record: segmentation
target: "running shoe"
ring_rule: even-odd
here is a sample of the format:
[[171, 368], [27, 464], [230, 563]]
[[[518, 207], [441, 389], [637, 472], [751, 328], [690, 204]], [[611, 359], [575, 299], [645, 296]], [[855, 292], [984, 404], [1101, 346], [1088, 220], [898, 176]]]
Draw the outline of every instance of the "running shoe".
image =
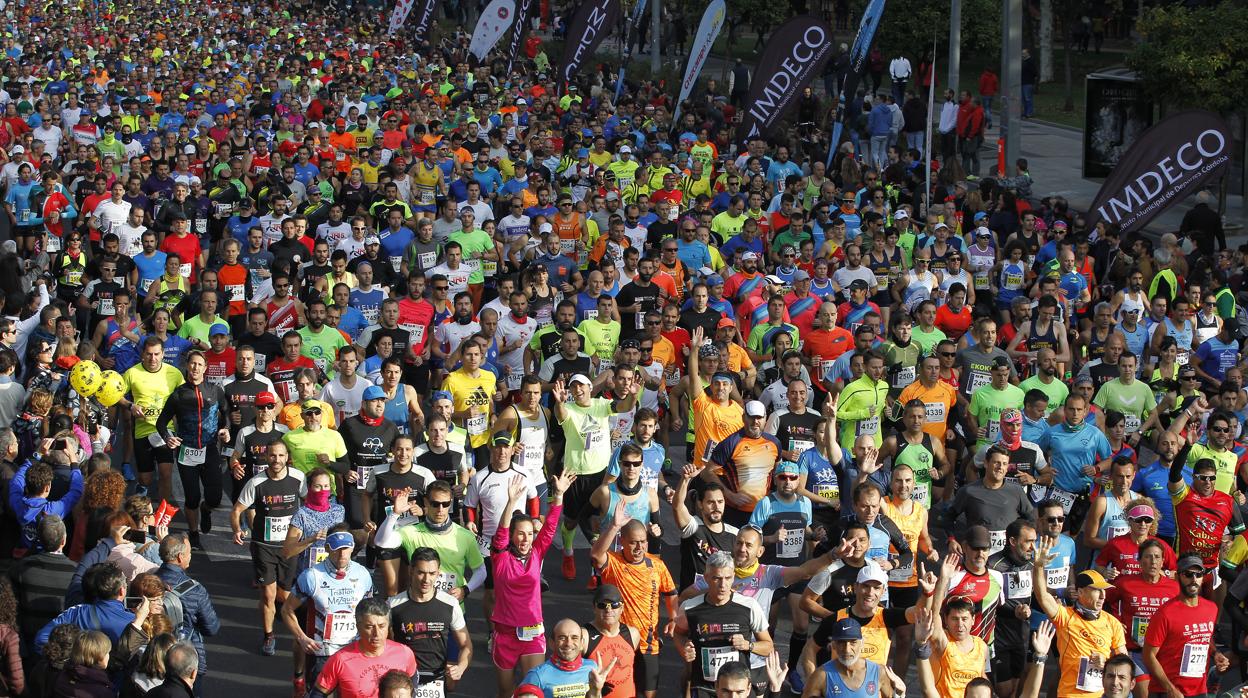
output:
[[202, 509], [200, 517], [200, 529], [203, 534], [207, 534], [211, 533], [212, 527], [212, 516], [211, 518], [212, 511], [209, 509]]
[[262, 655], [267, 656], [274, 656], [276, 652], [276, 645], [275, 636], [271, 634], [265, 636], [260, 649]]
[[122, 473], [126, 482], [133, 482], [136, 480], [136, 476], [132, 463], [126, 462], [122, 466]]
[[564, 555], [562, 559], [562, 564], [561, 568], [563, 576], [566, 580], [572, 581], [575, 580], [577, 575], [575, 559], [572, 555]]
[[307, 692], [305, 679], [302, 675], [293, 677], [293, 687], [292, 698], [306, 698]]

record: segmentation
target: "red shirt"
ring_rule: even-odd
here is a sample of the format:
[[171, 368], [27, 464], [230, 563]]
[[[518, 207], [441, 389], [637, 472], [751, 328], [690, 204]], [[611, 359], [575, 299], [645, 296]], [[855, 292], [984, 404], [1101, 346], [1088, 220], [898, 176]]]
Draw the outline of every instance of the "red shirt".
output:
[[205, 375], [205, 382], [221, 386], [235, 372], [236, 350], [228, 346], [222, 353], [217, 353], [210, 351], [204, 353], [204, 357], [207, 363], [207, 369]]
[[432, 332], [431, 326], [436, 313], [431, 303], [424, 299], [413, 301], [409, 298], [405, 298], [399, 301], [399, 311], [398, 326], [409, 333], [409, 345], [412, 354], [421, 355]]
[[802, 352], [812, 359], [812, 365], [818, 365], [818, 376], [813, 376], [816, 389], [825, 390], [821, 380], [826, 371], [829, 371], [833, 362], [846, 351], [853, 347], [854, 341], [852, 333], [841, 327], [835, 327], [829, 330], [821, 329], [813, 330], [807, 334], [801, 334], [803, 341]]
[[[1154, 583], [1150, 583], [1144, 578], [1135, 573], [1119, 575], [1113, 582], [1114, 586], [1106, 591], [1104, 608], [1122, 623], [1128, 648], [1133, 651], [1140, 650], [1152, 617], [1167, 601], [1179, 594], [1178, 584], [1175, 580], [1163, 575]], [[1166, 569], [1173, 569], [1175, 563], [1166, 561]]]
[[1218, 613], [1218, 605], [1206, 598], [1198, 598], [1195, 607], [1188, 606], [1182, 599], [1176, 597], [1162, 606], [1152, 617], [1148, 625], [1144, 645], [1158, 647], [1156, 658], [1165, 675], [1183, 695], [1191, 696], [1207, 694], [1206, 678], [1208, 669], [1212, 664], [1212, 652], [1211, 643]]
[[[1140, 571], [1140, 565], [1138, 559], [1139, 547], [1128, 533], [1112, 538], [1100, 552], [1096, 559], [1096, 564], [1101, 567], [1107, 567], [1111, 565], [1123, 575], [1138, 575]], [[1165, 569], [1174, 570], [1177, 564], [1177, 556], [1167, 543], [1155, 537], [1150, 539], [1159, 541], [1163, 547], [1163, 560]]]
[[342, 698], [376, 698], [379, 694], [378, 690], [380, 679], [388, 672], [396, 670], [410, 676], [417, 672], [417, 663], [412, 650], [405, 645], [392, 640], [386, 640], [381, 655], [374, 657], [365, 656], [360, 649], [358, 640], [331, 655], [318, 676], [317, 689], [327, 695], [335, 693]]
[[193, 284], [197, 283], [199, 268], [199, 258], [202, 250], [200, 242], [197, 236], [189, 233], [183, 236], [173, 234], [167, 235], [161, 243], [159, 249], [164, 252], [177, 254], [184, 270], [190, 265], [189, 275], [184, 272], [183, 277], [188, 277], [188, 283]]
[[935, 325], [943, 331], [952, 340], [956, 342], [969, 328], [972, 322], [972, 315], [969, 307], [964, 305], [960, 312], [955, 313], [946, 305], [941, 305], [937, 310], [935, 321]]
[[1182, 490], [1172, 498], [1175, 510], [1178, 548], [1183, 553], [1195, 553], [1201, 555], [1207, 569], [1213, 570], [1218, 567], [1222, 536], [1226, 533], [1232, 520], [1238, 520], [1238, 507], [1228, 494], [1215, 490], [1208, 496], [1201, 496], [1185, 485]]
[[688, 331], [681, 327], [677, 327], [671, 331], [662, 331], [661, 336], [667, 339], [673, 344], [675, 359], [682, 367], [686, 364], [686, 357], [685, 350], [691, 345], [691, 337]]
[[301, 355], [293, 362], [287, 362], [283, 356], [268, 362], [266, 373], [272, 381], [279, 398], [285, 403], [290, 403], [297, 395], [294, 378], [299, 369], [306, 368], [316, 369], [316, 365], [312, 359]]

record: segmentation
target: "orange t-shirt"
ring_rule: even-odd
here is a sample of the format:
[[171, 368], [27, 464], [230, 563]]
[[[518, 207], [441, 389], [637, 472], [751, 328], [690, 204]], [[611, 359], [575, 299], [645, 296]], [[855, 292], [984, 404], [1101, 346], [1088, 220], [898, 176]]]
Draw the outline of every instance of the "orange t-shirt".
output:
[[246, 283], [248, 275], [248, 269], [237, 263], [233, 265], [223, 265], [218, 271], [219, 285], [222, 291], [224, 298], [229, 303], [227, 316], [232, 317], [246, 314], [247, 310], [246, 289]]
[[603, 582], [619, 587], [624, 604], [622, 609], [621, 622], [638, 630], [641, 636], [637, 651], [643, 654], [657, 654], [660, 646], [658, 631], [660, 598], [664, 595], [675, 593], [676, 589], [673, 578], [663, 561], [657, 555], [647, 554], [641, 564], [632, 564], [624, 560], [621, 552], [610, 552], [601, 574]]
[[846, 329], [838, 326], [830, 330], [818, 329], [812, 331], [802, 337], [803, 343], [802, 352], [812, 359], [812, 363], [818, 362], [818, 376], [814, 382], [818, 389], [825, 390], [822, 384], [822, 379], [825, 373], [830, 370], [833, 362], [854, 345], [853, 334]]

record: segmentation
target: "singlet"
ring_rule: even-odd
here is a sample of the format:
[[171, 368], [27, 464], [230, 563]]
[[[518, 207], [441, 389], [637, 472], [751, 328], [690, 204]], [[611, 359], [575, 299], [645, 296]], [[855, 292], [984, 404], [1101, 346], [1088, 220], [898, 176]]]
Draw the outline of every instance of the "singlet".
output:
[[300, 574], [291, 593], [304, 602], [311, 601], [304, 627], [305, 633], [320, 644], [320, 648], [311, 654], [327, 658], [357, 638], [354, 610], [357, 604], [373, 592], [372, 579], [367, 569], [358, 563], [351, 561], [344, 573], [337, 572], [330, 561], [326, 560], [311, 567]]
[[[1129, 331], [1121, 324], [1117, 325], [1117, 330], [1124, 336], [1126, 348], [1138, 357], [1143, 355], [1145, 349], [1149, 342], [1149, 335], [1145, 326], [1141, 323], [1137, 322], [1136, 326], [1134, 331]], [[1142, 366], [1137, 369], [1137, 373]]]
[[396, 387], [394, 396], [385, 399], [383, 417], [395, 424], [401, 434], [410, 434], [409, 424], [410, 416], [404, 385], [400, 383]]
[[436, 202], [436, 187], [440, 177], [440, 168], [435, 165], [431, 167], [422, 161], [417, 163], [412, 174], [414, 201], [418, 206], [434, 206]]
[[907, 284], [904, 290], [904, 296], [902, 300], [903, 309], [907, 312], [913, 312], [923, 300], [930, 298], [931, 291], [936, 285], [936, 276], [929, 271], [921, 273], [912, 270], [907, 273]]
[[651, 512], [649, 508], [648, 490], [639, 482], [640, 488], [637, 498], [631, 502], [624, 502], [622, 493], [618, 490], [619, 481], [615, 481], [607, 485], [609, 497], [607, 509], [601, 519], [601, 529], [606, 530], [610, 525], [616, 511], [616, 507], [623, 503], [631, 518], [647, 525], [651, 522]]
[[544, 461], [549, 438], [549, 426], [545, 411], [539, 406], [537, 419], [528, 419], [517, 407], [513, 405], [518, 425], [517, 448], [513, 458], [513, 467], [526, 475], [532, 485], [536, 486], [545, 482]]
[[1026, 267], [1021, 261], [1017, 263], [1005, 261], [1002, 266], [998, 279], [1000, 290], [998, 294], [998, 307], [1005, 307], [1021, 294], [1024, 287]]
[[1168, 316], [1164, 321], [1167, 335], [1175, 338], [1178, 346], [1178, 354], [1176, 362], [1178, 366], [1184, 366], [1189, 362], [1193, 337], [1194, 337], [1194, 327], [1192, 321], [1188, 320], [1184, 321], [1182, 329], [1177, 328]]
[[890, 497], [882, 501], [883, 512], [900, 530], [913, 556], [911, 563], [904, 566], [899, 563], [888, 572], [890, 586], [913, 588], [917, 586], [917, 574], [913, 560], [918, 560], [917, 544], [921, 532], [927, 529], [928, 509], [916, 503], [911, 508], [910, 514], [903, 514], [899, 505], [894, 505]]
[[617, 636], [607, 636], [591, 623], [586, 623], [581, 626], [589, 638], [583, 655], [587, 658], [592, 658], [596, 662], [601, 662], [600, 666], [609, 666], [615, 659], [615, 666], [607, 677], [607, 683], [612, 686], [611, 692], [603, 694], [609, 698], [615, 696], [628, 697], [637, 695], [634, 680], [634, 664], [636, 653], [633, 647], [630, 627], [621, 623]]
[[1094, 327], [1089, 332], [1089, 336], [1086, 348], [1086, 355], [1085, 359], [1090, 362], [1094, 360], [1103, 358], [1105, 351], [1105, 345], [1109, 337], [1114, 333], [1114, 328], [1110, 327], [1106, 332], [1105, 339], [1098, 338], [1097, 331]]
[[924, 431], [920, 443], [910, 443], [900, 432], [897, 436], [898, 451], [893, 459], [894, 465], [909, 465], [914, 474], [914, 488], [910, 498], [925, 508], [930, 508], [932, 503], [931, 490], [932, 477], [931, 472], [934, 466], [934, 458], [932, 437]]
[[1107, 541], [1117, 536], [1128, 532], [1129, 528], [1122, 505], [1111, 493], [1106, 493], [1101, 496], [1106, 502], [1106, 508], [1096, 535]]
[[269, 319], [269, 330], [280, 337], [287, 332], [295, 329], [298, 323], [297, 304], [292, 299], [283, 305], [278, 305], [271, 301], [265, 304]]
[[934, 667], [935, 681], [938, 694], [943, 698], [952, 698], [964, 695], [966, 686], [975, 678], [983, 676], [988, 658], [988, 648], [984, 641], [977, 636], [971, 635], [972, 648], [965, 652], [959, 649], [956, 642], [949, 640], [943, 653], [938, 657]]
[[866, 670], [862, 684], [857, 688], [851, 688], [845, 683], [833, 660], [826, 663], [821, 667], [825, 674], [825, 681], [824, 698], [878, 698], [880, 681], [880, 664], [870, 660], [866, 660]]
[[1057, 325], [1056, 320], [1050, 320], [1048, 329], [1041, 333], [1037, 333], [1037, 323], [1033, 321], [1029, 328], [1029, 334], [1026, 340], [1027, 346], [1030, 351], [1038, 351], [1045, 348], [1050, 349], [1056, 353], [1059, 351], [1059, 341], [1057, 335]]
[[1202, 313], [1198, 312], [1195, 316], [1195, 321], [1196, 327], [1195, 332], [1197, 345], [1201, 344], [1217, 335], [1219, 330], [1218, 318], [1216, 312], [1211, 320], [1205, 320]]

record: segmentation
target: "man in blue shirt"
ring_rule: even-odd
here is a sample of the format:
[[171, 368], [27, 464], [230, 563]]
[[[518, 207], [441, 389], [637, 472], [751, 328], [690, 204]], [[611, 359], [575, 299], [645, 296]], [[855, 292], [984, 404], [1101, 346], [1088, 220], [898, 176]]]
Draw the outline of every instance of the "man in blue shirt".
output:
[[1054, 492], [1052, 496], [1064, 499], [1068, 511], [1074, 495], [1087, 494], [1093, 482], [1093, 475], [1097, 474], [1096, 464], [1111, 457], [1112, 449], [1105, 434], [1094, 426], [1090, 426], [1084, 421], [1089, 405], [1082, 395], [1072, 393], [1065, 401], [1065, 421], [1053, 427], [1050, 440], [1050, 462], [1056, 473], [1054, 485], [1061, 492]]
[[1226, 321], [1222, 325], [1217, 335], [1201, 343], [1195, 352], [1197, 373], [1207, 390], [1215, 390], [1225, 379], [1226, 370], [1237, 365], [1240, 342], [1234, 338], [1234, 322]]
[[[554, 626], [552, 658], [526, 673], [514, 695], [519, 696], [535, 695], [548, 696], [568, 695], [585, 695], [588, 689], [600, 689], [605, 675], [615, 665], [600, 671], [595, 661], [581, 657], [583, 629], [580, 624], [570, 619], [563, 619]], [[619, 602], [619, 591], [613, 585], [601, 585], [595, 595], [595, 602], [608, 602], [607, 596], [613, 594], [612, 603]]]
[[695, 270], [712, 265], [712, 259], [707, 244], [696, 238], [697, 226], [693, 220], [688, 219], [680, 222], [680, 235], [677, 241], [677, 255], [688, 270]]
[[96, 630], [105, 633], [116, 647], [125, 628], [135, 620], [135, 614], [125, 608], [124, 601], [127, 591], [126, 576], [115, 564], [105, 562], [93, 566], [85, 576], [84, 583], [89, 589], [92, 602], [75, 605], [67, 609], [40, 630], [35, 637], [35, 651], [41, 654], [53, 629], [57, 626], [67, 624], [74, 625], [84, 630]]
[[769, 184], [775, 185], [783, 183], [789, 176], [794, 175], [800, 176], [803, 174], [800, 166], [793, 162], [789, 158], [789, 149], [785, 146], [781, 146], [777, 148], [776, 159], [772, 161], [766, 171], [766, 179]]
[[[1173, 501], [1168, 486], [1169, 470], [1181, 451], [1182, 441], [1179, 435], [1166, 430], [1158, 437], [1157, 450], [1159, 460], [1140, 468], [1132, 483], [1131, 490], [1152, 499], [1159, 516], [1157, 535], [1173, 545], [1177, 532]], [[1184, 466], [1182, 474], [1185, 482], [1190, 487], [1193, 477], [1191, 464]]]
[[887, 155], [888, 142], [892, 127], [892, 109], [883, 98], [878, 98], [868, 115], [867, 128], [870, 139], [870, 161], [878, 171], [883, 171], [888, 162]]

